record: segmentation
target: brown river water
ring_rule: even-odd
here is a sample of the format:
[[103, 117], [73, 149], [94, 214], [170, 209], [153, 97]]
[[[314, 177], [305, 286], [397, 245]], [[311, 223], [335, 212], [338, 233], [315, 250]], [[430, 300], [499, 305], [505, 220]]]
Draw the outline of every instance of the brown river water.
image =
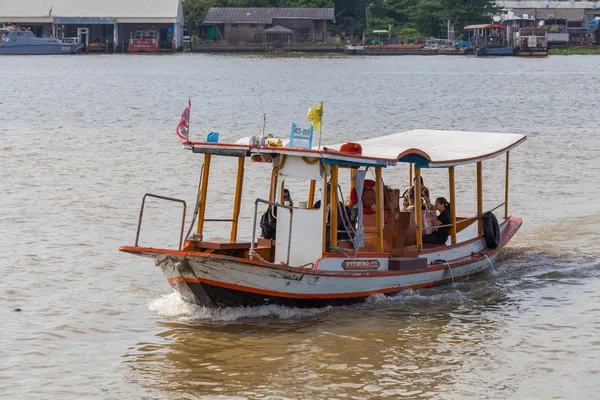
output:
[[[600, 57], [591, 56], [551, 57], [544, 59], [439, 57], [275, 58], [199, 55], [153, 56], [98, 56], [0, 57], [0, 399], [377, 399], [392, 398], [471, 399], [599, 398], [600, 388], [600, 240], [599, 127]], [[324, 99], [323, 143], [334, 143], [417, 128], [495, 131], [527, 133], [530, 139], [511, 154], [511, 214], [524, 218], [524, 224], [492, 271], [461, 283], [371, 299], [357, 306], [306, 310], [278, 307], [208, 309], [182, 303], [149, 260], [118, 252], [118, 245], [133, 244], [141, 197], [147, 192], [182, 198], [193, 208], [202, 158], [181, 149], [174, 129], [188, 96], [192, 96], [191, 132], [194, 139], [219, 130], [222, 142], [261, 133], [263, 109], [267, 114], [266, 132], [287, 136], [291, 121], [304, 122], [307, 107]], [[150, 201], [142, 229], [140, 245], [175, 247], [178, 240], [179, 207]], [[231, 209], [235, 162], [217, 159], [213, 165], [209, 215], [226, 219]], [[266, 196], [268, 167], [248, 165], [241, 234], [250, 235], [253, 199]], [[490, 208], [503, 201], [503, 158], [484, 163], [484, 206]], [[471, 210], [475, 202], [475, 166], [457, 167], [458, 210]], [[423, 175], [433, 195], [447, 195], [447, 172], [426, 170]], [[387, 185], [406, 187], [406, 167], [384, 172]], [[206, 227], [209, 235], [228, 236], [229, 225], [216, 223]], [[303, 200], [300, 188], [291, 190], [295, 201]]]

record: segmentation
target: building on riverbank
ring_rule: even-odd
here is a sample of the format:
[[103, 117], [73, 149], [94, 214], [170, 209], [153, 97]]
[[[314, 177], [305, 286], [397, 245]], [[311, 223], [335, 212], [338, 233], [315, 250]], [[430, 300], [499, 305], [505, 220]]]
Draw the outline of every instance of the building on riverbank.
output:
[[222, 41], [230, 43], [271, 44], [325, 43], [329, 41], [327, 23], [335, 23], [334, 8], [220, 8], [214, 7], [209, 9], [202, 25], [205, 29], [207, 41]]
[[77, 37], [83, 44], [100, 43], [106, 51], [126, 51], [130, 39], [134, 37], [137, 30], [155, 29], [161, 50], [173, 50], [182, 44], [184, 19], [183, 15], [182, 0], [0, 0], [0, 23], [10, 24], [18, 29], [23, 28], [30, 29], [37, 37]]
[[506, 11], [510, 11], [519, 17], [533, 18], [537, 21], [544, 21], [549, 30], [549, 41], [552, 42], [552, 36], [560, 37], [562, 35], [566, 37], [566, 42], [573, 39], [581, 36], [587, 34], [588, 28], [588, 24], [600, 15], [600, 2], [574, 1], [514, 1], [497, 0], [497, 6]]

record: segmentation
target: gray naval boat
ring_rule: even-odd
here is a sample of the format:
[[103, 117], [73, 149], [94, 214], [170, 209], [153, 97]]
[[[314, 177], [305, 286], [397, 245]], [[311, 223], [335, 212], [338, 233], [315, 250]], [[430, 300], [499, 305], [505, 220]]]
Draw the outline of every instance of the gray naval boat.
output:
[[0, 55], [7, 54], [23, 55], [40, 54], [48, 55], [51, 54], [71, 54], [78, 53], [83, 46], [78, 43], [65, 43], [59, 39], [51, 38], [38, 38], [30, 31], [25, 31], [14, 30], [3, 33], [0, 43]]

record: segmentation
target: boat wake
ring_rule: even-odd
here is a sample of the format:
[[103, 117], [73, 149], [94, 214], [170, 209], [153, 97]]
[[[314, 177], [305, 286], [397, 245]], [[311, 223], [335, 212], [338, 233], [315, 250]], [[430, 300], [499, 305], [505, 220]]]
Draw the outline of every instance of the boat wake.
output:
[[217, 321], [226, 322], [237, 321], [247, 319], [260, 319], [267, 318], [283, 320], [300, 319], [315, 316], [329, 311], [331, 307], [315, 309], [298, 308], [275, 305], [271, 305], [252, 307], [232, 307], [214, 308], [196, 305], [185, 302], [181, 299], [177, 293], [171, 293], [152, 300], [149, 305], [149, 309], [154, 312], [163, 317], [172, 318], [182, 322], [192, 323], [196, 321]]

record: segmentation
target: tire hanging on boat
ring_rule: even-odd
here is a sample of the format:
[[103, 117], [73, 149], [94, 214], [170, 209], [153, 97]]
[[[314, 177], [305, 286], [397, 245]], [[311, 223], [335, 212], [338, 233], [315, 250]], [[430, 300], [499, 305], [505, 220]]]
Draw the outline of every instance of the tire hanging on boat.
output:
[[483, 230], [483, 234], [487, 249], [495, 249], [499, 246], [500, 242], [500, 234], [499, 225], [496, 216], [491, 212], [485, 212], [482, 217]]

